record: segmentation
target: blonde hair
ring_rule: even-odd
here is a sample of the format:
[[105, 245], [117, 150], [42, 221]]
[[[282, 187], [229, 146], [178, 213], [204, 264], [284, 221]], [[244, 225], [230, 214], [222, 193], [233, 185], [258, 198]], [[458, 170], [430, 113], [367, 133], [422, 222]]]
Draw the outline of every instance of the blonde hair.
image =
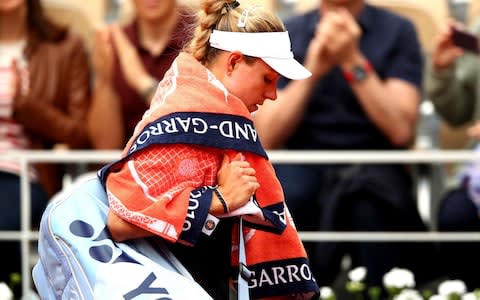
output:
[[[210, 35], [214, 29], [222, 31], [241, 32], [282, 32], [286, 31], [284, 24], [276, 14], [257, 4], [251, 4], [244, 8], [242, 5], [236, 6], [237, 1], [231, 0], [204, 0], [203, 4], [198, 16], [198, 23], [193, 38], [185, 51], [193, 55], [198, 61], [205, 65], [212, 61], [217, 55], [220, 50], [210, 47], [209, 42]], [[242, 18], [246, 21], [245, 26], [238, 26], [238, 23], [243, 13], [248, 11], [248, 18]]]

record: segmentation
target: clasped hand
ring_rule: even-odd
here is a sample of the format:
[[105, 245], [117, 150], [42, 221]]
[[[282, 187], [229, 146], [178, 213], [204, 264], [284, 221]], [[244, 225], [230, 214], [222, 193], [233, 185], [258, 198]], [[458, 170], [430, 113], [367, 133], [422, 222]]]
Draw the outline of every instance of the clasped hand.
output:
[[135, 89], [139, 93], [151, 84], [152, 78], [147, 72], [134, 45], [129, 40], [125, 33], [117, 23], [98, 29], [95, 38], [95, 45], [93, 53], [93, 66], [98, 79], [103, 82], [110, 83], [113, 77], [114, 53], [115, 48], [119, 60], [120, 67], [129, 85]]
[[[239, 153], [231, 160], [227, 154], [224, 155], [221, 165], [217, 173], [218, 189], [224, 197], [230, 211], [232, 211], [245, 205], [260, 186], [257, 180], [255, 170], [248, 161], [242, 160], [242, 154]], [[218, 199], [214, 195], [210, 211], [213, 214], [223, 214], [224, 212], [223, 208]]]
[[310, 44], [307, 53], [305, 65], [313, 74], [313, 76], [320, 76], [329, 71], [333, 66], [341, 64], [347, 64], [355, 59], [359, 55], [359, 49], [358, 44], [362, 33], [360, 27], [352, 14], [345, 9], [335, 9], [337, 10], [327, 11], [322, 14], [322, 18], [316, 29], [315, 35]]

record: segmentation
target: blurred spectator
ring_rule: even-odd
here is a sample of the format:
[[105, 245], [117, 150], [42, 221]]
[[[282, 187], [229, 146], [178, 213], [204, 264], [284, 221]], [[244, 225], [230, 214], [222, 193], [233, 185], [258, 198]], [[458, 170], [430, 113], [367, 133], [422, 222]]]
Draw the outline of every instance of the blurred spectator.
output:
[[[83, 148], [89, 146], [87, 130], [84, 126], [90, 98], [88, 55], [80, 38], [71, 34], [65, 29], [53, 24], [45, 17], [39, 0], [8, 0], [0, 2], [0, 152], [4, 153], [17, 150], [36, 149], [52, 149], [57, 143], [65, 144], [71, 148]], [[0, 158], [0, 189], [2, 193], [0, 204], [0, 230], [20, 230], [20, 163]], [[30, 168], [31, 202], [32, 224], [37, 225], [50, 196], [60, 189], [62, 176], [60, 166], [50, 165], [35, 165]], [[20, 250], [18, 242], [2, 242], [0, 247], [4, 256], [0, 269], [0, 281], [9, 282], [9, 275], [13, 272], [20, 272]]]
[[[437, 112], [449, 125], [456, 126], [471, 124], [467, 132], [472, 139], [467, 146], [471, 147], [477, 143], [480, 138], [480, 60], [478, 54], [466, 52], [462, 49], [454, 45], [452, 38], [453, 27], [463, 27], [451, 21], [437, 37], [431, 61], [427, 64], [425, 85], [427, 95], [435, 106]], [[443, 231], [480, 231], [480, 220], [479, 216], [480, 200], [478, 193], [480, 184], [480, 166], [477, 162], [462, 170], [456, 186], [449, 186], [447, 192], [441, 200], [438, 215], [438, 230]], [[441, 244], [441, 252], [449, 277], [463, 279], [470, 289], [480, 287], [480, 278], [476, 272], [480, 267], [477, 256], [480, 251], [480, 243], [457, 242], [453, 243], [446, 242]], [[476, 35], [480, 34], [480, 17], [471, 30]]]
[[159, 0], [149, 1], [133, 0], [135, 16], [131, 22], [122, 28], [119, 24], [113, 24], [98, 31], [95, 41], [93, 56], [94, 69], [96, 77], [92, 109], [89, 124], [93, 145], [97, 149], [122, 149], [129, 137], [133, 134], [135, 126], [140, 120], [144, 112], [148, 109], [151, 97], [155, 91], [158, 84], [180, 50], [192, 37], [196, 17], [187, 7], [181, 6], [174, 0]]
[[[413, 141], [417, 119], [423, 66], [421, 48], [413, 24], [400, 16], [366, 4], [364, 0], [322, 0], [317, 9], [285, 21], [292, 40], [293, 52], [314, 75], [309, 79], [293, 82], [281, 81], [278, 101], [264, 104], [255, 117], [258, 131], [264, 146], [270, 149], [283, 148], [297, 150], [385, 150], [408, 149]], [[378, 231], [422, 231], [427, 229], [419, 216], [413, 194], [412, 176], [406, 166], [398, 164], [285, 165], [276, 165], [276, 170], [286, 193], [286, 199], [299, 230]], [[433, 247], [423, 244], [375, 242], [353, 243], [321, 242], [307, 246], [316, 278], [320, 286], [330, 285], [336, 278], [342, 257], [346, 254], [351, 255], [353, 266], [365, 266], [368, 270], [366, 281], [370, 285], [381, 286], [382, 276], [393, 267], [404, 267], [413, 270], [419, 282], [427, 279], [430, 266], [426, 267], [429, 258], [434, 256]]]

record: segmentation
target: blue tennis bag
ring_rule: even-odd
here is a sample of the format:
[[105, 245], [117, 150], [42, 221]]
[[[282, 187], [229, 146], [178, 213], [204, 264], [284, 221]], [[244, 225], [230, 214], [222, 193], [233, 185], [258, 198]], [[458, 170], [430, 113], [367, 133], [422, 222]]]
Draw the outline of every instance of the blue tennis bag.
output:
[[43, 214], [39, 232], [38, 250], [39, 258], [33, 269], [33, 280], [41, 299], [76, 299], [89, 300], [122, 299], [129, 300], [154, 299], [158, 300], [179, 299], [213, 299], [193, 279], [189, 273], [166, 247], [161, 239], [140, 239], [119, 243], [112, 241], [106, 227], [108, 204], [106, 192], [95, 174], [89, 174], [54, 197]]

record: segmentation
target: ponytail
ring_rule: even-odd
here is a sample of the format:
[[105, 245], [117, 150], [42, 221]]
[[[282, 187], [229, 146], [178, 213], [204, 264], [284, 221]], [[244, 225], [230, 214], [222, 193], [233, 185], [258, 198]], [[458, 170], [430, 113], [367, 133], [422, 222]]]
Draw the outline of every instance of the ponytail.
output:
[[[187, 48], [186, 51], [193, 55], [202, 64], [206, 65], [215, 58], [220, 50], [210, 47], [209, 42], [210, 35], [214, 29], [222, 31], [241, 32], [272, 32], [285, 31], [285, 27], [279, 17], [266, 9], [256, 5], [244, 8], [236, 0], [204, 0], [203, 4], [198, 17], [198, 24], [195, 30], [194, 36]], [[248, 17], [245, 21], [244, 26], [239, 26], [239, 21], [242, 17], [242, 13], [248, 9]]]

